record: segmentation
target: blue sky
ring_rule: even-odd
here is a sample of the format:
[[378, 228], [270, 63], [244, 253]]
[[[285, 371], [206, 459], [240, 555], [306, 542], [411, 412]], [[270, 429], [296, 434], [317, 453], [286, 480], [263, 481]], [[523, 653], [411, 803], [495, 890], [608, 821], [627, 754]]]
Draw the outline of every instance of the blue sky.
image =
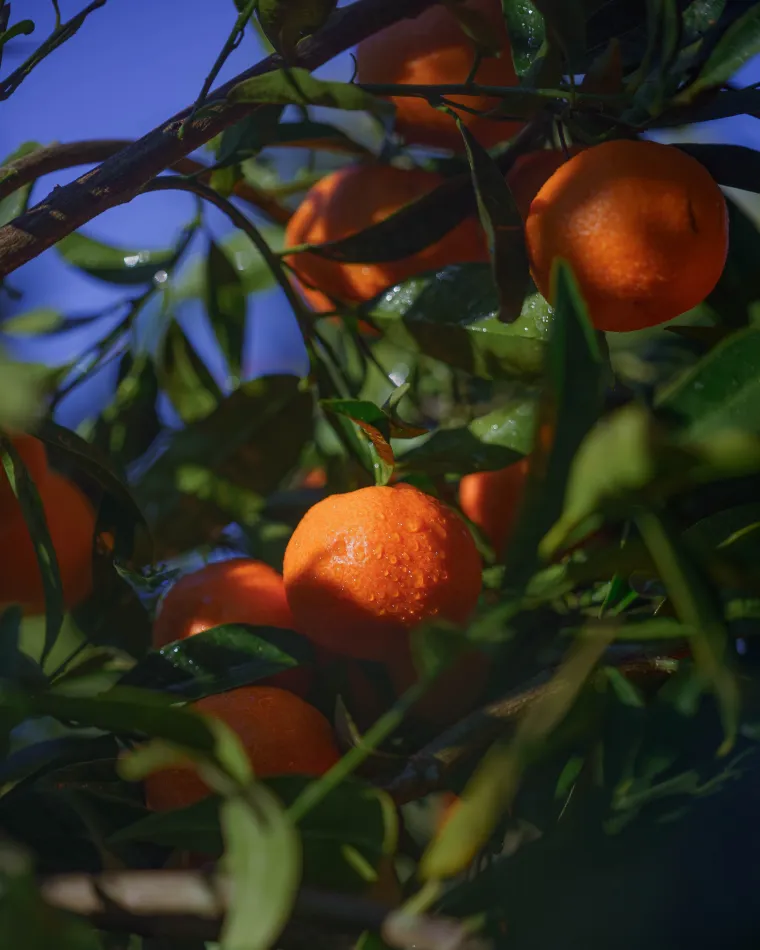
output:
[[[109, 0], [105, 7], [93, 13], [76, 36], [47, 59], [2, 106], [3, 121], [0, 127], [0, 158], [30, 139], [45, 143], [91, 138], [137, 138], [194, 99], [205, 76], [235, 20], [233, 0]], [[162, 193], [145, 196], [102, 215], [86, 227], [85, 232], [102, 240], [136, 248], [167, 247], [194, 211], [190, 196]], [[25, 295], [13, 309], [20, 312], [44, 305], [67, 313], [84, 313], [97, 310], [124, 292], [81, 276], [61, 262], [54, 251], [48, 251], [11, 276], [11, 284]], [[255, 297], [251, 306], [248, 350], [244, 367], [248, 376], [269, 372], [304, 372], [304, 351], [292, 316], [276, 291]], [[697, 131], [698, 136], [760, 147], [760, 123], [752, 118], [720, 121]], [[62, 408], [61, 421], [74, 425], [110, 392], [112, 373], [107, 373], [92, 386], [73, 395]], [[53, 26], [53, 7], [50, 0], [16, 0], [13, 15], [33, 18], [38, 29], [27, 41], [39, 42]], [[228, 61], [219, 79], [224, 81], [260, 58], [263, 52], [252, 31]], [[183, 321], [205, 353], [212, 346], [200, 307], [186, 310]], [[87, 336], [78, 331], [55, 345], [59, 360], [77, 353]], [[39, 200], [55, 185], [69, 181], [80, 170], [45, 177], [38, 185], [34, 196]], [[345, 55], [325, 70], [338, 78], [348, 78], [351, 63]], [[66, 19], [82, 8], [85, 0], [60, 0], [61, 13]], [[28, 358], [43, 359], [48, 351], [29, 343], [16, 352]], [[228, 226], [215, 212], [208, 217], [216, 234], [221, 235]], [[746, 68], [741, 78], [749, 82], [760, 79], [757, 62]], [[8, 58], [2, 68], [6, 74], [19, 60]]]

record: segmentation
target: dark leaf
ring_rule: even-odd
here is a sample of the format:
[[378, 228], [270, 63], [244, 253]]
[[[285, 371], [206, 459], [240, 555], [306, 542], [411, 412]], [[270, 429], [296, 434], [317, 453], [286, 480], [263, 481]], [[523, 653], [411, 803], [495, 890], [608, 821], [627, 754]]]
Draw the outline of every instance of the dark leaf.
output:
[[504, 585], [507, 589], [521, 590], [537, 565], [539, 543], [561, 512], [571, 466], [579, 446], [600, 415], [602, 409], [605, 364], [570, 267], [559, 258], [553, 272], [555, 309], [546, 362], [545, 386], [538, 414], [535, 446], [532, 452], [524, 496], [507, 555]]
[[365, 436], [368, 441], [373, 474], [377, 485], [387, 485], [395, 466], [394, 454], [390, 444], [391, 434], [391, 423], [387, 415], [372, 402], [352, 399], [326, 399], [320, 401], [320, 405], [327, 411], [349, 418]]
[[227, 624], [202, 632], [149, 653], [121, 679], [121, 684], [166, 691], [192, 699], [249, 684], [303, 664], [311, 664], [314, 658], [311, 643], [293, 632], [269, 627], [255, 627], [243, 624]]
[[263, 499], [297, 463], [303, 446], [312, 432], [313, 398], [293, 376], [270, 376], [245, 383], [228, 397], [207, 417], [174, 434], [167, 450], [142, 477], [136, 486], [137, 495], [145, 505], [151, 523], [156, 526], [155, 537], [163, 556], [187, 550], [199, 543], [207, 543], [214, 532], [235, 519], [245, 524], [245, 518], [255, 518]]
[[180, 324], [173, 320], [170, 324], [162, 343], [157, 372], [162, 386], [182, 420], [189, 423], [204, 418], [215, 409], [223, 397], [216, 383], [204, 362], [186, 336]]
[[157, 415], [156, 404], [159, 393], [159, 385], [152, 362], [146, 355], [139, 355], [135, 358], [127, 352], [121, 359], [117, 387], [111, 402], [104, 410], [96, 425], [92, 441], [96, 447], [104, 451], [121, 466], [125, 467], [145, 453], [160, 433], [161, 425]]
[[710, 143], [684, 143], [677, 145], [680, 149], [693, 157], [705, 166], [715, 180], [721, 185], [760, 193], [760, 152], [745, 146]]
[[760, 302], [760, 272], [756, 265], [760, 249], [760, 232], [754, 220], [734, 202], [729, 200], [727, 204], [729, 215], [729, 247], [727, 259], [720, 280], [705, 302], [714, 311], [721, 324], [727, 327], [742, 327], [753, 322], [753, 316]]
[[222, 249], [213, 240], [210, 241], [206, 262], [206, 305], [211, 324], [227, 362], [230, 373], [235, 381], [240, 379], [242, 354], [245, 336], [247, 305], [242, 283], [238, 272]]
[[481, 223], [488, 239], [489, 251], [495, 284], [498, 288], [499, 302], [498, 320], [509, 325], [520, 317], [529, 282], [529, 265], [521, 218], [509, 187], [502, 172], [488, 153], [462, 123], [460, 119], [456, 117], [457, 124], [463, 137], [472, 175]]
[[676, 97], [678, 102], [691, 102], [700, 92], [721, 86], [726, 82], [760, 51], [760, 5], [753, 4], [741, 17], [729, 26], [715, 46], [697, 78], [691, 85]]
[[[55, 644], [62, 626], [65, 606], [57, 555], [49, 533], [44, 509], [37, 488], [26, 467], [9, 438], [0, 432], [0, 454], [5, 474], [18, 500], [21, 511], [33, 544], [42, 580], [45, 600], [45, 636], [41, 659], [43, 664]], [[12, 552], [6, 552], [8, 557], [12, 557]]]
[[284, 107], [275, 105], [259, 109], [239, 122], [227, 129], [221, 134], [216, 152], [217, 165], [222, 167], [238, 163], [256, 155], [276, 137]]
[[542, 372], [545, 345], [549, 335], [552, 311], [542, 296], [535, 292], [524, 299], [520, 318], [510, 325], [498, 321], [499, 302], [489, 265], [484, 264], [452, 265], [441, 271], [413, 278], [386, 292], [368, 304], [365, 311], [392, 342], [407, 349], [416, 350], [485, 379], [512, 377], [537, 378]]
[[393, 107], [386, 101], [373, 96], [354, 84], [320, 80], [301, 67], [288, 70], [274, 70], [246, 80], [234, 87], [228, 95], [229, 101], [237, 103], [266, 103], [286, 105], [315, 105], [340, 109], [366, 111], [383, 116], [393, 113]]
[[137, 285], [150, 283], [159, 272], [168, 270], [173, 264], [176, 253], [174, 249], [155, 250], [141, 249], [137, 250], [113, 247], [79, 233], [71, 233], [57, 243], [56, 250], [66, 262], [93, 277], [106, 282], [121, 285]]
[[553, 39], [564, 53], [568, 67], [572, 68], [580, 66], [586, 48], [585, 24], [586, 19], [583, 0], [532, 0], [535, 6], [543, 16], [545, 33]]
[[523, 77], [531, 68], [546, 37], [546, 28], [543, 16], [539, 10], [538, 5], [530, 0], [502, 0], [502, 7], [507, 25], [515, 68], [518, 76]]

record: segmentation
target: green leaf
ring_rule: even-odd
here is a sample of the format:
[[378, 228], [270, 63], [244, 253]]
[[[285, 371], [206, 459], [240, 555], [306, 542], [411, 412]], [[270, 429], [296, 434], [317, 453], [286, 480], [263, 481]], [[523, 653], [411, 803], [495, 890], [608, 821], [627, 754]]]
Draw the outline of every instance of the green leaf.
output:
[[689, 103], [701, 92], [721, 86], [728, 81], [750, 60], [760, 51], [760, 5], [754, 3], [741, 17], [731, 24], [716, 44], [709, 57], [696, 79], [690, 86], [677, 96], [675, 101], [681, 103]]
[[252, 683], [269, 676], [314, 661], [313, 649], [310, 643], [298, 634], [276, 628], [230, 623], [207, 630], [148, 653], [122, 678], [121, 684], [165, 691], [193, 699]]
[[56, 249], [64, 261], [91, 276], [102, 281], [125, 286], [146, 284], [152, 282], [157, 274], [171, 267], [175, 258], [175, 249], [151, 250], [143, 249], [137, 250], [114, 247], [77, 232], [65, 237], [56, 244]]
[[264, 499], [297, 464], [303, 445], [311, 435], [313, 422], [313, 397], [294, 376], [270, 376], [247, 382], [220, 403], [210, 415], [173, 434], [166, 452], [143, 474], [135, 489], [155, 530], [154, 534], [161, 557], [181, 552], [207, 541], [213, 531], [235, 520], [255, 519]]
[[39, 307], [18, 315], [3, 320], [0, 327], [3, 334], [14, 336], [33, 336], [50, 333], [61, 328], [63, 317], [55, 308]]
[[[372, 877], [383, 857], [395, 851], [398, 833], [398, 822], [395, 808], [386, 793], [350, 776], [325, 796], [298, 823], [302, 846], [304, 883], [311, 886], [352, 891], [364, 890]], [[219, 819], [219, 798], [208, 798], [203, 801], [176, 811], [152, 814], [117, 832], [111, 839], [113, 843], [144, 841], [171, 848], [200, 851], [212, 855], [220, 854], [222, 847]], [[263, 780], [288, 808], [311, 782], [310, 778], [298, 776], [282, 776]]]
[[715, 27], [723, 13], [726, 5], [726, 0], [692, 0], [682, 14], [682, 44], [687, 46], [709, 32]]
[[521, 591], [537, 566], [539, 546], [544, 535], [557, 519], [562, 509], [569, 476], [574, 457], [585, 436], [597, 420], [602, 410], [605, 365], [596, 338], [570, 267], [565, 261], [557, 259], [553, 273], [555, 310], [546, 363], [545, 385], [538, 414], [536, 445], [532, 452], [523, 501], [507, 553], [504, 588]]
[[156, 404], [159, 393], [159, 385], [153, 365], [148, 356], [144, 354], [133, 357], [130, 351], [121, 358], [116, 390], [109, 405], [104, 409], [96, 424], [92, 439], [94, 445], [105, 452], [121, 466], [125, 467], [145, 453], [162, 430], [157, 414]]
[[554, 40], [563, 53], [569, 68], [578, 67], [586, 50], [585, 22], [586, 18], [583, 0], [533, 0], [533, 3], [543, 16], [546, 36]]
[[[188, 423], [207, 417], [224, 398], [206, 365], [186, 336], [180, 324], [173, 319], [163, 339], [157, 367], [158, 377], [162, 387], [182, 420]], [[238, 345], [242, 346], [242, 335]], [[236, 327], [236, 334], [242, 328]]]
[[[241, 231], [234, 231], [223, 239], [217, 246], [223, 251], [237, 270], [244, 294], [250, 294], [272, 288], [274, 282], [271, 271], [248, 237]], [[207, 255], [193, 257], [178, 277], [169, 283], [168, 292], [168, 306], [170, 307], [190, 299], [207, 298]], [[261, 226], [260, 232], [273, 250], [278, 250], [282, 247], [283, 231], [279, 226]]]
[[718, 602], [707, 579], [692, 560], [682, 542], [663, 516], [649, 511], [637, 517], [637, 524], [650, 552], [676, 612], [681, 621], [695, 632], [691, 641], [691, 649], [698, 669], [716, 695], [725, 734], [719, 754], [726, 754], [733, 746], [738, 730], [740, 714], [740, 695], [737, 682], [728, 665], [728, 636]]
[[756, 322], [760, 312], [760, 272], [756, 265], [760, 250], [760, 232], [756, 223], [737, 203], [729, 200], [727, 204], [729, 216], [729, 247], [727, 259], [719, 282], [704, 303], [716, 312], [716, 317], [724, 327], [740, 327]]
[[266, 103], [286, 105], [311, 105], [356, 111], [367, 111], [380, 116], [393, 115], [393, 105], [366, 92], [354, 84], [320, 80], [311, 75], [306, 69], [294, 68], [289, 70], [280, 69], [265, 73], [244, 81], [233, 88], [228, 95], [228, 100], [234, 103]]
[[366, 305], [363, 312], [379, 326], [390, 341], [406, 349], [418, 351], [482, 378], [523, 377], [531, 380], [540, 376], [552, 319], [552, 310], [541, 295], [534, 293], [525, 297], [520, 317], [514, 323], [504, 324], [498, 320], [499, 301], [489, 265], [474, 263], [453, 266], [413, 278], [391, 289]]
[[18, 36], [23, 35], [29, 35], [35, 31], [35, 23], [30, 19], [26, 19], [17, 22], [12, 26], [0, 35], [0, 49], [8, 42]]
[[722, 186], [731, 187], [753, 192], [760, 192], [760, 152], [746, 146], [712, 143], [678, 143], [676, 147], [698, 160], [708, 170], [713, 178]]
[[501, 0], [510, 40], [513, 61], [517, 75], [522, 78], [528, 73], [537, 57], [546, 37], [546, 27], [544, 19], [536, 3], [529, 0]]
[[[32, 188], [32, 182], [17, 189], [11, 194], [0, 201], [0, 226], [3, 226], [21, 214], [27, 209]], [[42, 148], [41, 144], [35, 141], [29, 141], [24, 143], [3, 161], [3, 167]], [[4, 174], [0, 166], [0, 180], [4, 181], [12, 172]]]
[[398, 456], [400, 472], [423, 472], [432, 476], [447, 474], [467, 474], [474, 471], [494, 470], [503, 468], [517, 461], [531, 450], [533, 443], [537, 402], [537, 393], [527, 390], [494, 410], [474, 420], [466, 426], [437, 430], [425, 442]]
[[300, 841], [291, 820], [276, 796], [263, 783], [256, 783], [244, 797], [231, 798], [222, 803], [220, 817], [225, 844], [225, 865], [232, 882], [232, 897], [226, 913], [220, 937], [220, 950], [240, 950], [244, 947], [254, 950], [269, 950], [275, 943], [291, 914], [300, 880], [301, 864]]
[[[257, 110], [254, 114], [224, 132], [217, 153], [217, 163], [241, 162], [255, 156], [265, 147], [285, 147], [314, 149], [356, 156], [365, 156], [369, 154], [366, 148], [352, 139], [342, 130], [327, 123], [308, 120], [287, 122], [275, 121], [263, 122], [262, 110]], [[276, 115], [278, 121], [282, 111], [282, 107], [272, 107], [272, 118]]]
[[37, 488], [26, 467], [9, 438], [0, 432], [0, 454], [5, 474], [16, 497], [33, 544], [42, 580], [45, 599], [45, 634], [41, 660], [43, 664], [55, 644], [62, 625], [65, 608], [60, 572], [55, 549], [51, 539], [43, 506]]
[[231, 374], [236, 383], [240, 379], [241, 365], [245, 334], [247, 306], [242, 284], [237, 268], [232, 265], [227, 256], [214, 241], [210, 241], [206, 263], [206, 304], [210, 321], [228, 365]]
[[760, 430], [760, 377], [756, 368], [760, 365], [760, 328], [750, 327], [731, 335], [712, 349], [705, 357], [661, 392], [657, 400], [657, 407], [675, 416], [683, 426], [685, 438], [702, 440], [728, 429], [737, 429], [758, 434]]
[[391, 422], [387, 415], [372, 402], [353, 399], [322, 399], [319, 404], [327, 411], [343, 416], [351, 420], [361, 432], [367, 441], [372, 466], [371, 471], [377, 485], [387, 485], [394, 470], [395, 464], [394, 454], [390, 444], [391, 434]]
[[7, 427], [12, 430], [24, 430], [34, 426], [45, 411], [44, 398], [47, 390], [51, 388], [52, 373], [49, 367], [36, 364], [18, 362], [11, 360], [0, 349], [0, 426]]
[[256, 155], [275, 138], [283, 110], [282, 106], [272, 106], [258, 110], [224, 131], [220, 137], [216, 152], [216, 164], [220, 167], [238, 163]]
[[498, 318], [501, 323], [512, 324], [520, 317], [529, 282], [529, 265], [521, 218], [509, 187], [499, 167], [457, 116], [453, 114], [463, 138], [474, 185], [481, 224], [488, 238], [489, 254], [495, 283], [498, 289], [499, 305]]

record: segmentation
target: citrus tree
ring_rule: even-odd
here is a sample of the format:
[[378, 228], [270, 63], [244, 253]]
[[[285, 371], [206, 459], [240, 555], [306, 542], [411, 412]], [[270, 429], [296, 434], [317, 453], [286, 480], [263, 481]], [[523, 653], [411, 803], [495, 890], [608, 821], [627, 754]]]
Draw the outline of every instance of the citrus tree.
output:
[[[689, 141], [688, 125], [731, 116], [758, 117], [760, 91], [734, 78], [760, 50], [760, 3], [725, 0], [359, 0], [336, 11], [331, 0], [236, 0], [228, 40], [190, 107], [135, 142], [22, 143], [0, 170], [0, 276], [13, 295], [12, 273], [51, 246], [73, 269], [124, 290], [115, 328], [62, 370], [17, 363], [5, 355], [0, 378], [0, 738], [0, 943], [32, 950], [110, 948], [472, 947], [745, 945], [758, 931], [757, 792], [760, 469], [759, 233], [751, 192], [760, 192], [760, 157], [748, 147]], [[87, 224], [106, 209], [159, 189], [191, 193], [197, 209], [172, 246], [160, 250], [107, 246], [88, 235]], [[247, 298], [277, 286], [298, 323], [309, 358], [309, 375], [243, 378]], [[119, 379], [110, 404], [74, 432], [54, 422], [59, 400], [113, 362]], [[87, 45], [87, 17], [107, 1], [96, 0], [56, 29], [0, 81], [4, 100], [64, 41]], [[178, 321], [186, 303], [203, 301], [227, 372], [219, 380]], [[28, 311], [4, 320], [4, 337], [57, 335], [75, 324], [71, 313]], [[273, 53], [220, 88], [215, 76], [249, 29], [258, 31]], [[93, 163], [96, 167], [45, 197], [31, 194], [39, 176]], [[35, 28], [0, 1], [0, 50]], [[320, 80], [312, 71], [356, 47], [351, 82]], [[222, 242], [208, 238], [205, 219], [211, 205], [235, 228]], [[283, 154], [302, 159], [298, 173], [284, 178]]]

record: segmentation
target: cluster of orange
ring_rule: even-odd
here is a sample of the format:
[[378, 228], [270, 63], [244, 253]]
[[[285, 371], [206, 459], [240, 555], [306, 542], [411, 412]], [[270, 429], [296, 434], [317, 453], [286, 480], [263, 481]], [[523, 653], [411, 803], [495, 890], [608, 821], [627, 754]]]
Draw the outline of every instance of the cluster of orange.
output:
[[[49, 469], [46, 449], [42, 442], [30, 435], [20, 434], [13, 437], [14, 448], [27, 468], [40, 496], [50, 537], [57, 554], [65, 605], [70, 608], [84, 600], [92, 589], [92, 554], [95, 525], [95, 513], [88, 499], [76, 485], [60, 474]], [[43, 582], [34, 543], [18, 501], [3, 470], [0, 479], [0, 605], [19, 604], [28, 617], [45, 613], [45, 598]]]
[[[571, 263], [596, 329], [608, 331], [630, 331], [661, 324], [701, 303], [720, 278], [727, 252], [727, 212], [721, 191], [703, 166], [677, 148], [648, 141], [619, 140], [569, 152], [543, 151], [521, 156], [506, 177], [524, 222], [532, 275], [541, 294], [552, 301], [551, 266], [558, 256]], [[375, 224], [441, 184], [444, 177], [430, 171], [367, 163], [346, 167], [326, 176], [313, 186], [287, 225], [286, 246], [339, 240]], [[358, 80], [363, 83], [436, 85], [465, 83], [473, 65], [473, 48], [448, 5], [437, 4], [411, 20], [405, 19], [361, 42], [357, 53]], [[455, 263], [489, 260], [486, 243], [478, 221], [472, 217], [420, 252], [402, 260], [369, 264], [343, 264], [306, 252], [288, 259], [299, 278], [306, 300], [319, 312], [334, 310], [334, 303], [359, 304], [413, 275]], [[452, 117], [418, 97], [395, 96], [396, 127], [408, 143], [461, 151], [462, 141]], [[517, 82], [499, 0], [468, 0], [467, 6], [480, 14], [500, 41], [501, 55], [482, 59], [473, 80], [483, 86], [515, 86]], [[460, 118], [483, 146], [490, 147], [510, 139], [519, 127], [516, 123], [462, 111]], [[482, 112], [499, 108], [499, 100], [483, 96], [453, 97], [451, 101]]]

